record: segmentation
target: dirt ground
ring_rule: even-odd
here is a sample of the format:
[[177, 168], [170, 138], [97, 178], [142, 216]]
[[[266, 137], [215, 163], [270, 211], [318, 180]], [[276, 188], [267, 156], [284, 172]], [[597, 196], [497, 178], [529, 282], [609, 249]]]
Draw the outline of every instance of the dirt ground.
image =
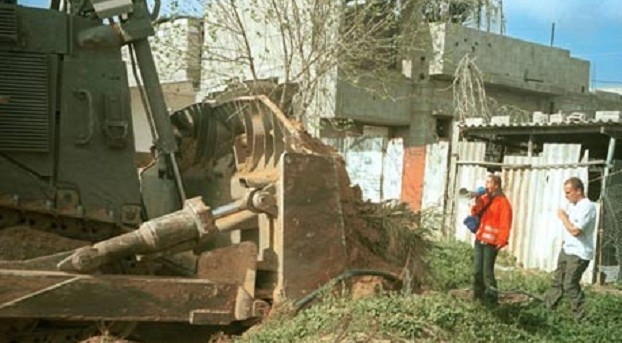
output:
[[[507, 292], [500, 292], [498, 299], [499, 304], [510, 304], [527, 303], [533, 299], [527, 294], [520, 292], [505, 291]], [[455, 297], [470, 300], [474, 297], [471, 289], [455, 289], [450, 291], [449, 290], [449, 294]]]

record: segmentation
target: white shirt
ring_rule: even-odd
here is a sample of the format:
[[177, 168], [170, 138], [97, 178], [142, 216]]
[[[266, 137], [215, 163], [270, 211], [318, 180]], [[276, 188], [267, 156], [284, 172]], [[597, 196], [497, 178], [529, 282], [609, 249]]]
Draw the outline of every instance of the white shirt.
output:
[[574, 255], [579, 257], [584, 260], [592, 260], [594, 253], [594, 244], [593, 239], [596, 222], [596, 207], [588, 198], [583, 198], [575, 204], [568, 204], [566, 211], [570, 221], [574, 226], [582, 231], [580, 235], [576, 237], [572, 235], [564, 228], [563, 233], [563, 250], [568, 255]]

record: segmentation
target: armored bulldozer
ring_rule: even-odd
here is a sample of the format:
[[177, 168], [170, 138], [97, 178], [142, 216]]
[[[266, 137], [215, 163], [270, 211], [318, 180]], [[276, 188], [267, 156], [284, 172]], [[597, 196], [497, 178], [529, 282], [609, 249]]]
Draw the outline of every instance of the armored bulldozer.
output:
[[[347, 269], [339, 180], [340, 170], [330, 154], [317, 154], [301, 132], [267, 96], [247, 96], [196, 104], [170, 115], [166, 109], [148, 39], [154, 33], [152, 21], [156, 15], [143, 0], [52, 0], [49, 9], [23, 7], [14, 1], [0, 0], [0, 221], [0, 232], [22, 228], [36, 236], [21, 235], [9, 242], [3, 235], [0, 269], [0, 336], [10, 342], [77, 341], [104, 327], [128, 333], [138, 326], [182, 324], [197, 327], [244, 325], [265, 315], [272, 306], [287, 299], [300, 299]], [[139, 170], [136, 166], [127, 72], [120, 51], [128, 45], [133, 65], [141, 72], [136, 76], [154, 136], [153, 161]], [[58, 242], [71, 241], [72, 250]], [[25, 249], [36, 254], [19, 254]], [[54, 250], [40, 248], [45, 243]]]

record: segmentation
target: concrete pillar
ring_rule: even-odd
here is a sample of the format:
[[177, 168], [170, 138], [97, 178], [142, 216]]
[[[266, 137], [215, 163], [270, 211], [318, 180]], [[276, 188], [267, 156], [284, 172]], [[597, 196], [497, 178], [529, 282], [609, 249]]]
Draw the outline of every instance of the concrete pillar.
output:
[[425, 173], [426, 145], [434, 142], [435, 138], [435, 129], [434, 120], [432, 117], [432, 106], [434, 91], [433, 85], [427, 81], [427, 75], [422, 74], [426, 78], [412, 85], [414, 93], [411, 103], [411, 117], [409, 130], [409, 134], [406, 141], [404, 152], [402, 187], [402, 201], [409, 203], [412, 210], [416, 212], [421, 210]]

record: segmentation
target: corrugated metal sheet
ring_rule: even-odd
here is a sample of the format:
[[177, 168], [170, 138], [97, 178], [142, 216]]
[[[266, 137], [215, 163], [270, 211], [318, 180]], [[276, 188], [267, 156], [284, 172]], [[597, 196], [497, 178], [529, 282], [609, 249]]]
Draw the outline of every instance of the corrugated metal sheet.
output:
[[576, 127], [600, 125], [606, 124], [611, 125], [621, 125], [622, 122], [609, 119], [588, 119], [588, 120], [572, 122], [565, 121], [561, 122], [525, 122], [505, 124], [493, 123], [460, 123], [459, 128], [517, 128], [540, 127]]
[[350, 179], [352, 185], [358, 185], [361, 189], [364, 199], [376, 202], [381, 201], [381, 191], [384, 156], [383, 147], [386, 141], [385, 137], [365, 136], [359, 137], [351, 137], [331, 139], [324, 139], [324, 142], [332, 146], [344, 156], [346, 166]]
[[[513, 228], [511, 233], [509, 250], [525, 268], [535, 268], [547, 271], [551, 271], [556, 268], [557, 258], [562, 242], [562, 234], [564, 229], [556, 214], [558, 209], [567, 206], [567, 201], [563, 193], [563, 182], [570, 177], [576, 176], [583, 180], [587, 191], [588, 179], [588, 167], [576, 167], [575, 168], [533, 169], [503, 169], [503, 175], [506, 193], [512, 204], [514, 212]], [[539, 157], [526, 157], [508, 156], [504, 159], [504, 163], [530, 163], [542, 166], [554, 164], [579, 162], [581, 148], [580, 144], [546, 144], [542, 153]], [[584, 281], [589, 282], [591, 278], [593, 266], [591, 264], [584, 276]], [[596, 243], [596, 230], [593, 237]]]
[[445, 203], [445, 197], [447, 186], [447, 179], [449, 155], [449, 142], [440, 142], [433, 144], [426, 145], [425, 173], [422, 206], [422, 210], [433, 208], [443, 210]]
[[396, 138], [388, 141], [386, 152], [384, 158], [383, 172], [382, 189], [382, 200], [401, 199], [403, 164], [404, 147], [402, 138]]
[[[513, 225], [510, 237], [509, 251], [523, 267], [551, 271], [556, 268], [557, 257], [561, 248], [563, 228], [556, 214], [558, 208], [566, 206], [567, 202], [563, 193], [563, 182], [570, 177], [576, 176], [582, 179], [587, 187], [588, 183], [588, 167], [556, 168], [543, 168], [548, 165], [579, 162], [580, 158], [581, 146], [577, 144], [545, 144], [540, 156], [531, 157], [519, 156], [506, 156], [503, 163], [512, 165], [531, 164], [541, 168], [503, 168], [502, 175], [505, 192], [513, 207]], [[470, 242], [474, 237], [462, 225], [462, 220], [468, 213], [470, 200], [457, 198], [456, 238]], [[468, 166], [458, 166], [458, 187], [475, 187], [473, 179], [486, 175], [484, 168]], [[462, 143], [459, 160], [483, 161], [483, 150], [479, 151], [480, 147], [474, 145], [479, 143]], [[593, 268], [592, 263], [584, 276], [584, 281], [590, 282]], [[596, 241], [596, 232], [594, 232], [594, 241]], [[587, 162], [587, 155], [582, 159]]]

